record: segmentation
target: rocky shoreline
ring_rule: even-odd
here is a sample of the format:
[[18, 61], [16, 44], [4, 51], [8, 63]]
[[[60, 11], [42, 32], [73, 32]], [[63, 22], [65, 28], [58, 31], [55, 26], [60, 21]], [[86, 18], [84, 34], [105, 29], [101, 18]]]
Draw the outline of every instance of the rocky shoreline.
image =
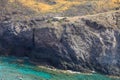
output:
[[120, 53], [119, 55], [120, 49], [120, 20], [119, 22], [120, 11], [115, 11], [117, 12], [109, 12], [91, 16], [79, 17], [58, 18], [36, 19], [31, 19], [27, 21], [18, 20], [14, 20], [14, 18], [5, 18], [0, 21], [0, 54], [3, 55], [12, 55], [20, 57], [25, 57], [25, 56], [30, 58], [30, 60], [37, 62], [41, 64], [45, 64], [56, 67], [56, 68], [66, 70], [70, 70], [82, 72], [87, 72], [94, 71], [110, 75], [120, 76]]

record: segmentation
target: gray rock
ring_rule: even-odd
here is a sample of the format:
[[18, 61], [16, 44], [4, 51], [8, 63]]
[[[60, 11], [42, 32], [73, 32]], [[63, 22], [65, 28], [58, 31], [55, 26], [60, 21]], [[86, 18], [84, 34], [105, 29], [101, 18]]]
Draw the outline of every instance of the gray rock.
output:
[[88, 72], [95, 71], [110, 75], [116, 75], [120, 76], [120, 31], [118, 19], [120, 17], [116, 17], [116, 15], [120, 15], [120, 14], [119, 10], [118, 12], [111, 12], [99, 14], [98, 15], [88, 16], [68, 18], [69, 22], [64, 22], [66, 21], [60, 22], [53, 21], [50, 23], [45, 22], [47, 21], [35, 21], [35, 19], [25, 23], [26, 22], [6, 21], [1, 21], [0, 24], [0, 54], [3, 55], [28, 56], [32, 60], [42, 64], [45, 64], [56, 67], [56, 68], [73, 70], [76, 71]]

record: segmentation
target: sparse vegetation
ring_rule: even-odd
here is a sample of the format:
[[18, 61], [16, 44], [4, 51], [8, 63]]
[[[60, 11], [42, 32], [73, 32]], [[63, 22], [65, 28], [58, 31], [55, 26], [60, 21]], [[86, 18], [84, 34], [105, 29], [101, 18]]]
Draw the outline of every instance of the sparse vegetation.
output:
[[39, 12], [40, 11], [44, 13], [49, 12], [54, 12], [63, 11], [69, 9], [71, 6], [80, 4], [80, 2], [76, 1], [63, 0], [59, 0], [53, 1], [57, 4], [52, 5], [41, 2], [39, 2], [35, 0], [10, 0], [8, 1], [12, 3], [16, 1], [20, 3], [24, 6], [28, 7], [34, 10], [35, 11]]
[[[119, 0], [48, 0], [48, 2], [47, 2], [43, 0], [44, 1], [38, 0], [9, 0], [9, 2], [13, 3], [14, 2], [18, 2], [22, 4], [24, 6], [30, 8], [35, 11], [38, 12], [46, 13], [49, 12], [59, 12], [64, 11], [70, 9], [70, 7], [75, 6], [84, 5], [82, 4], [86, 5], [86, 3], [91, 2], [90, 4], [93, 5], [95, 5], [96, 9], [95, 7], [95, 12], [99, 12], [101, 10], [107, 10], [108, 8], [111, 9], [117, 7], [118, 7], [118, 3], [117, 5], [116, 2], [120, 2]], [[48, 4], [53, 2], [55, 3], [51, 5], [52, 4]], [[88, 13], [89, 15], [89, 10]]]

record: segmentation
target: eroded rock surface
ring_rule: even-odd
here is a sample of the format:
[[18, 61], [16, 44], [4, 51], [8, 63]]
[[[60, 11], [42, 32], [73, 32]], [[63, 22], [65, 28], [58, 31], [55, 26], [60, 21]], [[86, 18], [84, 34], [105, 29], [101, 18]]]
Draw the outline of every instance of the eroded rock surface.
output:
[[116, 75], [120, 76], [120, 23], [120, 11], [115, 11], [117, 12], [110, 12], [89, 16], [76, 17], [60, 18], [35, 19], [33, 19], [26, 21], [16, 21], [15, 22], [13, 18], [5, 19], [0, 21], [0, 54], [3, 55], [8, 55], [25, 56], [29, 57], [32, 60], [40, 63], [41, 64], [45, 64], [53, 66], [57, 68], [64, 69], [68, 69], [77, 71], [88, 72], [95, 70], [95, 71], [100, 72], [111, 75]]

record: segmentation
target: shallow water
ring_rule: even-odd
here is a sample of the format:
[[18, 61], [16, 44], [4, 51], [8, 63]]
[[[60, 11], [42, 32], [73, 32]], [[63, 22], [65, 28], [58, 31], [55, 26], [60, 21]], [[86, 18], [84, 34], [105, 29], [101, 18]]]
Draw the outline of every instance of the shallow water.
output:
[[68, 74], [52, 71], [48, 71], [47, 69], [45, 70], [39, 68], [33, 65], [31, 65], [26, 59], [26, 62], [21, 64], [16, 61], [17, 59], [14, 57], [0, 57], [0, 80], [120, 80], [120, 79], [112, 79], [106, 76], [98, 74], [86, 75], [88, 74], [84, 75], [86, 74]]

